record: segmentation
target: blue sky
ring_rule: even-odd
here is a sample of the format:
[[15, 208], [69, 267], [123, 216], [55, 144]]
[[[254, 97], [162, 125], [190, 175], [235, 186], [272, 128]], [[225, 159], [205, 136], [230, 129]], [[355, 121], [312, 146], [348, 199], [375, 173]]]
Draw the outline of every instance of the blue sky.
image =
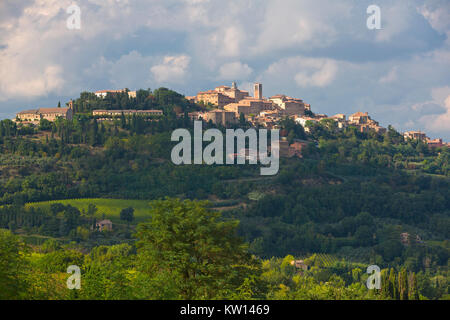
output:
[[[261, 0], [65, 0], [1, 0], [0, 5], [0, 118], [12, 117], [17, 110], [53, 106], [79, 96], [79, 92], [105, 89], [170, 87], [186, 95], [236, 81], [240, 87], [251, 90], [251, 82], [262, 81], [264, 96], [282, 93], [301, 98], [312, 106], [314, 112], [330, 114], [366, 111], [384, 126], [391, 124], [400, 131], [415, 129], [423, 130], [431, 137], [441, 137], [450, 142], [450, 0], [409, 1]], [[381, 30], [368, 30], [366, 8], [373, 3], [381, 8]], [[71, 4], [77, 4], [81, 10], [81, 29], [72, 31], [65, 26], [69, 15], [66, 11]]]

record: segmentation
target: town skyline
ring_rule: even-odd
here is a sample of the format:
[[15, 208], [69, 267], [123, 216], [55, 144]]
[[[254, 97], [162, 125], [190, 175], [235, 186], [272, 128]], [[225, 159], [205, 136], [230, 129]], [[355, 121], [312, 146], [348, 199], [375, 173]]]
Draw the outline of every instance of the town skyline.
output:
[[[342, 130], [350, 126], [354, 127], [363, 134], [373, 131], [380, 135], [385, 134], [391, 125], [383, 126], [366, 112], [357, 111], [349, 116], [343, 113], [337, 113], [331, 116], [313, 111], [311, 105], [296, 97], [291, 97], [284, 94], [278, 94], [268, 97], [263, 96], [263, 84], [258, 82], [253, 83], [253, 92], [240, 89], [234, 80], [230, 86], [223, 85], [204, 91], [200, 91], [192, 96], [183, 96], [190, 103], [202, 107], [203, 111], [191, 112], [187, 114], [190, 119], [209, 122], [226, 127], [232, 126], [238, 123], [242, 117], [254, 127], [261, 127], [269, 129], [278, 129], [281, 121], [288, 118], [293, 120], [304, 128], [305, 132], [309, 132], [309, 124], [317, 123], [326, 119], [334, 121], [338, 130]], [[72, 120], [76, 112], [73, 106], [73, 102], [71, 98], [62, 108], [59, 100], [57, 108], [39, 108], [19, 111], [12, 119], [16, 124], [37, 126], [43, 118], [53, 123], [58, 118]], [[91, 114], [99, 121], [112, 121], [118, 117], [136, 116], [153, 117], [163, 116], [163, 111], [155, 109], [147, 110], [138, 110], [127, 108], [114, 110], [108, 109], [100, 109], [92, 110]], [[419, 140], [431, 147], [450, 147], [450, 143], [440, 137], [436, 138], [431, 137], [421, 130], [415, 130], [399, 131], [405, 139]], [[102, 100], [108, 96], [126, 93], [129, 102], [137, 99], [137, 90], [132, 91], [127, 88], [121, 89], [104, 89], [89, 93]], [[284, 141], [281, 154], [288, 157], [296, 155], [297, 148], [302, 149], [295, 144], [291, 146]], [[184, 113], [178, 113], [177, 116], [184, 116]]]
[[[290, 118], [305, 128], [306, 121], [318, 122], [322, 119], [331, 119], [335, 121], [339, 130], [351, 125], [355, 126], [362, 132], [373, 130], [382, 135], [391, 124], [380, 126], [380, 122], [371, 118], [367, 111], [363, 112], [359, 110], [348, 115], [340, 112], [330, 115], [311, 110], [311, 105], [296, 97], [292, 97], [282, 93], [265, 97], [263, 93], [263, 84], [258, 82], [253, 83], [253, 90], [242, 90], [234, 80], [229, 87], [223, 84], [212, 89], [202, 90], [191, 96], [183, 96], [190, 102], [205, 105], [216, 108], [208, 111], [188, 113], [191, 120], [203, 120], [226, 126], [238, 122], [239, 116], [243, 116], [254, 126], [262, 126], [270, 129], [277, 128], [279, 121], [284, 117]], [[66, 107], [61, 108], [61, 101], [58, 102], [58, 108], [40, 108], [21, 110], [9, 118], [14, 121], [18, 120], [23, 123], [29, 122], [35, 125], [43, 118], [50, 121], [55, 121], [57, 116], [71, 120], [75, 113], [72, 109], [73, 100], [71, 99], [65, 103]], [[123, 109], [119, 110], [93, 110], [92, 116], [104, 116], [103, 120], [110, 120], [123, 114], [128, 116], [133, 114], [147, 116], [162, 116], [162, 110], [142, 110]], [[406, 138], [419, 139], [431, 146], [439, 147], [445, 145], [450, 146], [449, 142], [440, 136], [436, 137], [429, 135], [421, 129], [399, 130], [392, 126]], [[120, 89], [106, 89], [91, 91], [97, 98], [104, 99], [108, 94], [127, 93], [129, 99], [136, 98], [137, 89], [133, 91], [128, 88]]]

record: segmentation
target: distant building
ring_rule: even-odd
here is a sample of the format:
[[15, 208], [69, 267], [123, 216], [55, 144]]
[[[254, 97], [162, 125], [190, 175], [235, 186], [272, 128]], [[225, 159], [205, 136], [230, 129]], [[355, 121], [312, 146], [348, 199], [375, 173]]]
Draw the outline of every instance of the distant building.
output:
[[380, 134], [384, 134], [387, 131], [386, 128], [380, 126], [378, 122], [370, 118], [370, 117], [367, 112], [363, 113], [364, 112], [358, 112], [353, 114], [349, 117], [348, 124], [352, 125], [357, 126], [362, 133], [367, 133], [372, 130]]
[[275, 105], [279, 107], [283, 113], [283, 115], [290, 116], [294, 115], [298, 115], [301, 116], [305, 114], [305, 110], [309, 110], [310, 106], [309, 105], [305, 105], [301, 99], [297, 99], [289, 97], [285, 95], [277, 95], [269, 98], [269, 100], [273, 102]]
[[211, 90], [200, 92], [194, 97], [186, 97], [188, 100], [199, 103], [202, 102], [206, 104], [210, 103], [211, 104], [221, 109], [228, 104], [237, 102], [249, 96], [249, 92], [238, 89], [236, 84], [237, 83], [233, 82], [232, 87], [226, 86], [221, 86], [217, 87], [213, 90]]
[[352, 124], [358, 125], [367, 124], [369, 119], [368, 112], [362, 113], [363, 112], [359, 112], [352, 114], [349, 118], [349, 123]]
[[49, 121], [54, 122], [58, 118], [66, 119], [71, 121], [73, 117], [73, 112], [72, 103], [69, 103], [69, 107], [53, 108], [42, 108], [30, 110], [22, 111], [16, 114], [16, 119], [18, 119], [22, 122], [26, 122], [35, 124], [39, 123], [41, 119], [45, 119]]
[[427, 139], [427, 145], [430, 147], [434, 148], [439, 147], [443, 147], [445, 145], [442, 140], [443, 139], [437, 138], [439, 139], [430, 140], [432, 139]]
[[305, 131], [306, 132], [310, 132], [310, 128], [306, 126], [306, 124], [308, 121], [313, 123], [317, 123], [318, 121], [318, 119], [310, 117], [302, 116], [304, 117], [299, 117], [295, 118], [295, 122], [303, 126]]
[[302, 151], [307, 145], [307, 141], [299, 140], [294, 140], [292, 144], [289, 144], [288, 140], [284, 137], [280, 139], [279, 144], [279, 154], [280, 158], [290, 158], [295, 156], [300, 158], [304, 157], [302, 155]]
[[344, 114], [337, 114], [333, 116], [330, 118], [341, 121], [346, 121], [346, 115]]
[[307, 271], [308, 269], [308, 264], [307, 266], [304, 262], [304, 260], [294, 260], [292, 261], [291, 262], [291, 266], [292, 264], [295, 268], [300, 269], [304, 271]]
[[31, 122], [39, 122], [41, 118], [41, 114], [40, 114], [38, 109], [34, 109], [30, 110], [27, 110], [17, 113], [16, 118], [20, 120], [20, 121]]
[[227, 126], [227, 125], [236, 123], [237, 121], [235, 113], [233, 112], [228, 111], [219, 109], [216, 109], [207, 113], [206, 114], [205, 121], [211, 121], [215, 124], [219, 124], [223, 126]]
[[228, 104], [224, 107], [225, 110], [234, 112], [238, 117], [241, 113], [247, 116], [252, 114], [257, 115], [261, 112], [267, 110], [274, 110], [273, 103], [269, 100], [262, 100], [254, 98], [245, 98], [236, 103], [232, 103]]
[[343, 128], [347, 127], [346, 115], [344, 114], [337, 114], [333, 116], [330, 118], [337, 122], [336, 123], [339, 129], [343, 129]]
[[[110, 95], [111, 94], [115, 94], [119, 93], [126, 92], [127, 89], [122, 89], [120, 90], [100, 90], [95, 92], [95, 95], [100, 98], [105, 98], [109, 92]], [[128, 91], [128, 96], [131, 98], [136, 98], [136, 91]]]
[[227, 104], [235, 102], [235, 99], [232, 98], [220, 92], [218, 92], [214, 90], [211, 90], [207, 91], [197, 93], [196, 102], [201, 103], [199, 102], [206, 104], [211, 104], [220, 108], [222, 108]]
[[112, 222], [108, 219], [104, 220], [102, 220], [96, 223], [96, 227], [98, 231], [102, 232], [104, 230], [112, 231]]
[[426, 134], [420, 131], [408, 131], [403, 134], [403, 135], [405, 139], [420, 140], [425, 141], [427, 137], [426, 138]]
[[263, 100], [261, 99], [263, 99], [262, 90], [262, 84], [260, 83], [255, 83], [254, 86], [254, 95], [255, 99]]
[[125, 110], [93, 110], [92, 113], [95, 116], [103, 116], [114, 117], [121, 116], [123, 113], [125, 116], [129, 116], [134, 114], [140, 116], [162, 116], [164, 111], [160, 110], [139, 110], [127, 109]]
[[410, 243], [410, 234], [406, 232], [400, 234], [400, 240], [403, 245], [409, 245]]

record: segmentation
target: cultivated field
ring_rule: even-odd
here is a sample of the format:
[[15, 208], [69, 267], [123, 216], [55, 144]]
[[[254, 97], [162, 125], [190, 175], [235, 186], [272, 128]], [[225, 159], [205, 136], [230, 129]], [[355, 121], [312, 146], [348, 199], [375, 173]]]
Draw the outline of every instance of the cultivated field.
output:
[[98, 209], [96, 216], [98, 218], [102, 218], [103, 214], [107, 218], [116, 223], [120, 223], [120, 211], [125, 208], [130, 207], [134, 208], [134, 215], [135, 219], [133, 223], [143, 222], [149, 218], [149, 201], [145, 200], [130, 200], [120, 199], [84, 198], [86, 199], [81, 199], [59, 200], [29, 203], [25, 206], [39, 207], [44, 208], [49, 207], [53, 203], [61, 203], [65, 205], [69, 204], [78, 208], [81, 212], [83, 209], [87, 212], [88, 205], [91, 204], [95, 205]]

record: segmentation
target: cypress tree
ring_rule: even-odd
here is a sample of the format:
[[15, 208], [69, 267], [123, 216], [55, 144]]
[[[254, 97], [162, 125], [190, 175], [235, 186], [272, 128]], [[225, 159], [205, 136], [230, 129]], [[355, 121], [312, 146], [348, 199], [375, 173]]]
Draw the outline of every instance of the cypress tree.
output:
[[389, 274], [389, 269], [383, 269], [381, 272], [381, 291], [382, 297], [386, 299], [391, 298], [392, 298], [392, 292], [390, 291]]
[[395, 269], [391, 268], [389, 278], [389, 290], [392, 299], [397, 300], [398, 298], [397, 284], [395, 271], [393, 270]]
[[408, 291], [409, 300], [419, 300], [420, 298], [417, 286], [417, 282], [415, 273], [413, 272], [412, 272], [409, 277], [409, 293]]
[[402, 300], [408, 300], [408, 285], [407, 272], [405, 268], [401, 268], [403, 269], [399, 272], [398, 279], [399, 299]]

